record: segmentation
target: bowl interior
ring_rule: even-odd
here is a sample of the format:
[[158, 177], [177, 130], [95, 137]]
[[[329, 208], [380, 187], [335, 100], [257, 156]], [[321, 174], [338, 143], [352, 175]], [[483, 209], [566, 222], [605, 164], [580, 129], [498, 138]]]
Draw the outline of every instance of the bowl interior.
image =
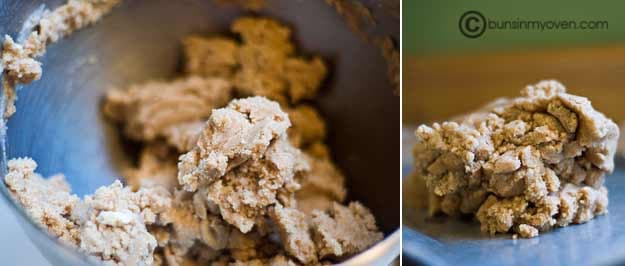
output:
[[[46, 176], [61, 172], [65, 174], [75, 193], [82, 195], [92, 192], [100, 186], [109, 184], [120, 175], [120, 169], [131, 160], [117, 129], [105, 120], [101, 113], [101, 102], [103, 93], [112, 86], [122, 86], [150, 79], [173, 77], [179, 71], [181, 50], [179, 40], [190, 34], [213, 34], [226, 32], [233, 19], [246, 12], [234, 7], [217, 7], [211, 1], [199, 0], [170, 1], [166, 0], [127, 1], [97, 24], [80, 31], [49, 47], [48, 52], [42, 59], [44, 71], [42, 79], [18, 91], [17, 112], [8, 123], [6, 151], [8, 158], [27, 156], [33, 157], [39, 163], [38, 172]], [[336, 160], [348, 178], [349, 198], [361, 201], [372, 209], [382, 230], [387, 234], [399, 228], [399, 144], [399, 100], [387, 78], [387, 65], [378, 47], [354, 34], [336, 10], [321, 1], [300, 1], [278, 0], [269, 2], [267, 8], [256, 14], [274, 17], [293, 26], [295, 39], [303, 53], [319, 54], [329, 61], [331, 71], [319, 97], [313, 104], [318, 106], [327, 120], [329, 129], [329, 142]], [[6, 22], [4, 31], [16, 37], [18, 27], [30, 13], [39, 7], [40, 3], [7, 4], [8, 12], [16, 12], [15, 21]], [[399, 32], [398, 20], [386, 29], [377, 29], [397, 38]], [[48, 6], [54, 7], [62, 1], [47, 1]]]

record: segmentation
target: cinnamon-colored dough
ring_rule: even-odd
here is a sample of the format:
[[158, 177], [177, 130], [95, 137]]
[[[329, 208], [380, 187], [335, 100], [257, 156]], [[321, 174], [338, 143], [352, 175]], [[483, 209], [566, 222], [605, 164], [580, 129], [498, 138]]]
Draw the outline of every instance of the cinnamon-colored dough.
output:
[[383, 236], [377, 229], [373, 215], [363, 205], [358, 202], [352, 202], [347, 206], [343, 206], [337, 203], [333, 203], [331, 207], [327, 211], [315, 210], [312, 214], [312, 228], [316, 245], [319, 251], [319, 258], [348, 256], [356, 253], [370, 245], [382, 239]]
[[[324, 120], [314, 107], [297, 103], [315, 97], [327, 70], [321, 58], [305, 59], [298, 55], [290, 37], [291, 29], [269, 18], [240, 18], [233, 23], [232, 31], [241, 36], [241, 42], [231, 38], [191, 36], [183, 40], [184, 56], [184, 75], [171, 81], [160, 80], [111, 89], [105, 96], [103, 113], [120, 127], [124, 136], [143, 144], [137, 164], [123, 171], [128, 187], [118, 181], [82, 199], [72, 195], [61, 175], [46, 180], [34, 172], [36, 165], [31, 159], [11, 160], [5, 182], [14, 196], [39, 225], [93, 257], [109, 264], [130, 265], [275, 265], [328, 264], [362, 251], [382, 239], [372, 213], [359, 203], [353, 202], [347, 207], [342, 205], [347, 195], [343, 175], [332, 160], [329, 149], [324, 143], [327, 129]], [[8, 41], [2, 61], [14, 82], [23, 82], [39, 77], [38, 64], [25, 46]], [[95, 21], [116, 2], [90, 0], [83, 3], [92, 8], [101, 8], [88, 21]], [[68, 7], [53, 11], [57, 15], [72, 15], [75, 10]], [[38, 43], [46, 44], [68, 34], [72, 29]], [[32, 36], [50, 36], [49, 27]], [[69, 7], [81, 2], [70, 0]]]
[[71, 194], [69, 186], [60, 174], [45, 180], [34, 172], [37, 165], [31, 158], [9, 160], [9, 172], [5, 178], [5, 182], [14, 197], [24, 208], [34, 221], [54, 235], [104, 263], [112, 265], [151, 265], [153, 261], [153, 252], [156, 247], [156, 240], [153, 235], [148, 232], [146, 225], [157, 223], [161, 214], [170, 208], [171, 201], [167, 190], [158, 187], [141, 189], [134, 193], [128, 188], [123, 188], [121, 182], [115, 181], [111, 186], [99, 188], [93, 195], [87, 196], [82, 200]]
[[499, 101], [476, 113], [459, 118], [458, 122], [435, 123], [431, 126], [422, 125], [416, 130], [417, 143], [414, 150], [416, 175], [424, 178], [429, 192], [430, 213], [442, 212], [451, 215], [459, 213], [475, 213], [482, 226], [482, 230], [490, 233], [514, 231], [523, 237], [533, 237], [555, 226], [565, 226], [571, 223], [583, 223], [607, 211], [607, 191], [603, 184], [605, 175], [614, 170], [614, 156], [620, 129], [609, 119], [592, 107], [588, 99], [566, 93], [564, 86], [555, 81], [544, 81], [523, 90], [521, 98]]
[[317, 251], [309, 231], [309, 226], [306, 220], [305, 214], [295, 209], [282, 207], [281, 205], [277, 205], [269, 211], [270, 216], [279, 228], [279, 234], [287, 252], [302, 263], [307, 264], [313, 264], [317, 262]]
[[35, 28], [23, 43], [19, 44], [14, 41], [10, 36], [5, 35], [1, 59], [1, 69], [3, 69], [3, 76], [2, 83], [6, 99], [6, 106], [4, 112], [4, 117], [8, 119], [15, 111], [15, 107], [14, 103], [17, 98], [15, 89], [17, 85], [24, 84], [40, 79], [42, 72], [41, 63], [34, 58], [44, 55], [48, 44], [53, 43], [77, 30], [83, 28], [96, 22], [113, 9], [122, 0], [68, 0], [67, 3], [51, 11], [46, 9]]
[[340, 170], [335, 166], [333, 162], [326, 158], [319, 158], [309, 157], [308, 160], [310, 163], [310, 171], [301, 175], [300, 180], [301, 187], [295, 194], [298, 203], [298, 209], [309, 215], [314, 210], [325, 210], [331, 207], [333, 202], [344, 202], [347, 192], [344, 182], [344, 177]]
[[107, 92], [104, 107], [105, 114], [110, 118], [123, 124], [125, 133], [130, 139], [145, 141], [152, 141], [160, 137], [167, 137], [169, 142], [184, 149], [184, 141], [178, 140], [176, 133], [180, 127], [190, 123], [199, 125], [210, 116], [212, 109], [225, 105], [230, 99], [231, 86], [228, 81], [216, 78], [202, 78], [192, 76], [170, 82], [152, 81], [139, 85], [133, 85], [126, 89], [112, 89]]

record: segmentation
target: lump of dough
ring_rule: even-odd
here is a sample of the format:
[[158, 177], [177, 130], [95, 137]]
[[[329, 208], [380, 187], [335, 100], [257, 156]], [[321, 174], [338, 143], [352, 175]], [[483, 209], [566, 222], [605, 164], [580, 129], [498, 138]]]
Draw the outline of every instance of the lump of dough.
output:
[[14, 197], [22, 206], [32, 219], [55, 236], [64, 241], [77, 247], [82, 251], [98, 260], [114, 265], [149, 265], [153, 263], [153, 252], [157, 245], [156, 240], [148, 231], [146, 225], [158, 224], [163, 213], [171, 207], [170, 193], [163, 187], [140, 188], [136, 193], [116, 180], [112, 185], [100, 188], [92, 195], [85, 196], [82, 202], [76, 195], [71, 195], [69, 186], [64, 180], [62, 176], [55, 176], [48, 179], [44, 179], [34, 172], [37, 165], [31, 158], [9, 160], [9, 172], [5, 178], [5, 182]]
[[202, 184], [210, 183], [216, 178], [223, 176], [229, 170], [251, 159], [258, 159], [265, 153], [269, 145], [275, 140], [284, 135], [290, 124], [287, 114], [282, 111], [277, 103], [270, 101], [263, 97], [251, 97], [246, 99], [233, 100], [227, 107], [213, 111], [194, 148], [180, 157], [178, 179], [180, 184], [187, 190], [193, 192]]
[[269, 211], [270, 216], [279, 229], [281, 239], [285, 249], [292, 256], [298, 259], [299, 262], [306, 264], [313, 264], [317, 262], [317, 254], [315, 245], [311, 237], [305, 214], [296, 209], [286, 208], [280, 205], [277, 205]]
[[107, 92], [105, 101], [104, 112], [110, 118], [123, 124], [125, 134], [132, 139], [143, 141], [151, 141], [159, 137], [172, 136], [171, 127], [177, 126], [182, 123], [202, 121], [209, 117], [213, 109], [225, 105], [230, 99], [231, 84], [223, 79], [192, 77], [188, 77], [169, 82], [151, 81], [143, 84], [133, 85], [126, 89], [112, 89]]
[[231, 39], [220, 37], [215, 37], [207, 38], [196, 36], [191, 36], [184, 39], [183, 42], [185, 61], [184, 65], [185, 71], [188, 75], [195, 75], [207, 77], [212, 77], [231, 78], [238, 63], [236, 56], [238, 47], [238, 43]]
[[51, 11], [45, 10], [34, 29], [23, 43], [19, 44], [14, 42], [10, 36], [5, 35], [4, 45], [2, 50], [0, 70], [3, 70], [4, 74], [2, 78], [2, 83], [6, 99], [6, 106], [4, 112], [4, 117], [8, 118], [15, 112], [16, 88], [17, 84], [27, 84], [33, 81], [40, 79], [42, 72], [41, 63], [34, 58], [44, 55], [48, 45], [70, 34], [75, 31], [94, 23], [99, 20], [121, 2], [120, 0], [69, 0], [68, 2]]
[[80, 229], [76, 220], [70, 217], [74, 209], [79, 204], [80, 200], [77, 196], [70, 194], [71, 190], [63, 175], [56, 175], [47, 179], [34, 172], [37, 166], [36, 162], [29, 158], [20, 158], [8, 160], [8, 172], [4, 180], [11, 194], [20, 204], [33, 221], [43, 228], [48, 230], [51, 234], [57, 236], [62, 240], [75, 245], [80, 242]]
[[297, 175], [309, 170], [309, 166], [298, 150], [294, 148], [284, 139], [279, 139], [269, 147], [262, 160], [251, 160], [233, 169], [220, 178], [208, 185], [207, 194], [207, 199], [218, 207], [221, 215], [226, 221], [245, 233], [249, 232], [261, 216], [265, 215], [269, 207], [278, 204], [285, 206], [294, 207], [295, 203], [294, 193], [300, 187], [295, 179]]
[[[537, 232], [551, 229], [554, 225], [565, 226], [575, 220], [581, 222], [591, 219], [596, 215], [604, 213], [607, 203], [603, 186], [605, 176], [614, 170], [613, 160], [620, 129], [609, 119], [594, 109], [588, 99], [566, 93], [565, 87], [555, 81], [544, 81], [523, 89], [521, 97], [507, 100], [500, 100], [476, 113], [462, 117], [456, 122], [434, 123], [431, 127], [423, 125], [416, 130], [417, 143], [414, 148], [416, 175], [424, 177], [428, 191], [433, 195], [431, 213], [441, 211], [448, 214], [476, 212], [483, 231], [493, 233], [514, 230], [523, 237], [536, 237]], [[589, 204], [580, 215], [576, 210], [578, 197], [588, 198], [581, 201]], [[462, 208], [463, 203], [472, 202]], [[476, 194], [467, 191], [481, 192]], [[560, 217], [557, 224], [556, 217]]]
[[122, 186], [121, 182], [115, 181], [112, 185], [100, 188], [92, 195], [86, 196], [80, 208], [75, 210], [80, 226], [80, 240], [79, 248], [84, 252], [96, 257], [104, 262], [116, 265], [149, 265], [153, 263], [153, 252], [157, 245], [156, 239], [148, 231], [146, 225], [158, 223], [160, 214], [170, 208], [171, 201], [169, 192], [163, 188], [158, 187], [139, 190], [133, 193], [130, 188]]
[[339, 169], [335, 166], [333, 162], [326, 158], [321, 158], [308, 157], [310, 164], [310, 171], [303, 174], [300, 179], [301, 188], [296, 193], [297, 204], [300, 211], [309, 214], [314, 210], [326, 210], [331, 207], [333, 202], [344, 202], [347, 192], [345, 185], [345, 178]]
[[306, 99], [313, 99], [327, 73], [325, 63], [318, 57], [308, 60], [294, 55], [295, 49], [290, 40], [290, 29], [274, 20], [263, 18], [253, 18], [247, 17], [236, 20], [230, 29], [241, 36], [242, 42], [237, 52], [237, 57], [240, 67], [234, 77], [234, 84], [238, 94], [242, 96], [264, 96], [283, 104], [299, 102]]
[[328, 211], [313, 211], [311, 222], [314, 240], [317, 246], [320, 258], [334, 258], [352, 255], [365, 249], [382, 239], [383, 235], [378, 230], [373, 216], [368, 209], [358, 202], [353, 202], [346, 206], [334, 203]]

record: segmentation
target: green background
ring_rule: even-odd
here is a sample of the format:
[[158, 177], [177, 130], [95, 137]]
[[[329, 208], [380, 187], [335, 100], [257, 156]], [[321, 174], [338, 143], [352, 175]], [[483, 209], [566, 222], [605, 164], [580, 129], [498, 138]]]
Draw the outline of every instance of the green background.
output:
[[[403, 0], [403, 47], [404, 55], [411, 56], [468, 53], [477, 53], [486, 51], [525, 50], [536, 48], [553, 48], [604, 45], [618, 43], [625, 43], [625, 0], [593, 1], [570, 0], [566, 1], [506, 1], [484, 0], [456, 1], [411, 0]], [[475, 10], [480, 12], [488, 19], [516, 20], [517, 18], [529, 20], [551, 20], [555, 19], [574, 20], [608, 20], [609, 26], [607, 30], [547, 30], [543, 32], [537, 31], [514, 30], [498, 31], [487, 30], [483, 35], [475, 39], [470, 39], [462, 35], [458, 28], [458, 20], [463, 13], [470, 10]]]

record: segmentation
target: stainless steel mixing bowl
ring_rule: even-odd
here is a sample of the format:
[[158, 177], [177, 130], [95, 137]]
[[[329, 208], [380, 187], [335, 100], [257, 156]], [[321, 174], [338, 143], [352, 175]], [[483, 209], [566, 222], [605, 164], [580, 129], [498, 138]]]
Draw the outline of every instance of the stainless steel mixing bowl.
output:
[[[179, 68], [181, 38], [192, 33], [205, 33], [226, 32], [232, 19], [247, 12], [235, 7], [217, 7], [211, 0], [128, 0], [100, 22], [50, 46], [46, 55], [42, 58], [44, 73], [42, 79], [26, 86], [18, 92], [17, 112], [7, 123], [8, 130], [1, 132], [2, 147], [0, 166], [3, 177], [6, 172], [6, 158], [29, 156], [39, 162], [38, 172], [46, 176], [61, 172], [65, 173], [75, 193], [82, 195], [92, 192], [100, 186], [110, 184], [120, 173], [119, 168], [129, 160], [128, 151], [114, 127], [104, 120], [100, 111], [100, 102], [104, 91], [112, 86], [128, 84], [154, 78], [174, 76]], [[327, 119], [329, 126], [329, 141], [337, 161], [348, 177], [349, 199], [361, 201], [372, 210], [386, 238], [380, 243], [345, 262], [354, 265], [387, 264], [399, 254], [400, 195], [399, 182], [399, 97], [393, 94], [393, 87], [387, 79], [387, 64], [380, 52], [379, 47], [351, 31], [344, 18], [322, 0], [269, 0], [267, 7], [257, 14], [271, 16], [292, 25], [295, 30], [294, 37], [303, 51], [321, 55], [331, 63], [331, 73], [315, 103]], [[29, 236], [51, 263], [58, 265], [86, 265], [85, 257], [75, 250], [61, 245], [31, 222], [19, 206], [9, 200]], [[0, 2], [0, 33], [19, 39], [25, 37], [20, 32], [28, 18], [44, 4], [52, 9], [64, 1], [41, 1], [7, 0]], [[387, 9], [389, 1], [372, 0], [363, 2], [371, 11], [377, 22], [373, 28], [367, 29], [367, 33], [399, 39], [399, 12]], [[5, 199], [10, 199], [5, 186], [0, 186]]]

